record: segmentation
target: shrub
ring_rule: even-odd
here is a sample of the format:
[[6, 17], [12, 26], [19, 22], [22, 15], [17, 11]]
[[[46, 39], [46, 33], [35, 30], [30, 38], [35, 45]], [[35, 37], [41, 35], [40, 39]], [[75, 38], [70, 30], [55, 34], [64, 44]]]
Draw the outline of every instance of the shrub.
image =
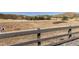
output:
[[69, 17], [65, 16], [61, 19], [64, 21], [68, 20], [68, 18]]

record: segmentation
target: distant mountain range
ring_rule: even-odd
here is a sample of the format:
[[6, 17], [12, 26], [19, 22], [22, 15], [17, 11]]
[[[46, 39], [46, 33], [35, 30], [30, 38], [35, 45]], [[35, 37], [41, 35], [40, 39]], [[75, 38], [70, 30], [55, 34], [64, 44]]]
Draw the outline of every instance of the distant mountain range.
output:
[[74, 12], [66, 12], [63, 14], [51, 15], [43, 15], [31, 16], [22, 15], [10, 14], [0, 14], [0, 19], [16, 19], [14, 20], [19, 19], [23, 20], [21, 19], [31, 20], [33, 18], [34, 19], [40, 17], [41, 17], [41, 19], [45, 18], [48, 17], [46, 18], [51, 17], [49, 18], [54, 17], [61, 17], [65, 16], [70, 17], [78, 17], [79, 15], [78, 13]]

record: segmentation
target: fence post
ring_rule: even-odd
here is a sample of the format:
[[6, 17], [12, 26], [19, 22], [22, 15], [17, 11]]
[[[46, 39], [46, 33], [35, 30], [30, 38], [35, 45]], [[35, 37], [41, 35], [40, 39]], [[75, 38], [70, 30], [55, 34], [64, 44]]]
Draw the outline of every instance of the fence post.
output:
[[[40, 32], [38, 33], [37, 34], [37, 39], [40, 39], [41, 37], [40, 28], [36, 29]], [[41, 42], [39, 41], [37, 43], [39, 47], [41, 44]]]
[[71, 32], [72, 32], [71, 26], [70, 25], [68, 32], [68, 38], [71, 38], [72, 36]]

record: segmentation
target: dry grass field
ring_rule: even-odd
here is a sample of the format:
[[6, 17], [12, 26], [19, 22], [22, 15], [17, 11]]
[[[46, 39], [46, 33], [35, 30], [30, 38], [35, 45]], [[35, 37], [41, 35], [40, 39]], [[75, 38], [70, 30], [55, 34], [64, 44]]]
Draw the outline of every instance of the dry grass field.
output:
[[[72, 25], [79, 25], [78, 21], [75, 21], [74, 18], [71, 22], [71, 20], [64, 22], [60, 21], [56, 22], [58, 21], [48, 20], [41, 20], [37, 21], [37, 20], [32, 21], [28, 20], [6, 20], [0, 19], [0, 26], [3, 26], [5, 28], [3, 32], [15, 31], [22, 30], [32, 29], [37, 28], [42, 28], [55, 27], [67, 26]], [[36, 35], [27, 35], [29, 36], [24, 35], [26, 36], [22, 36], [18, 37], [20, 36], [11, 38], [6, 38], [6, 40], [0, 39], [0, 45], [8, 45], [17, 43], [22, 42], [28, 41], [32, 40], [36, 38]], [[52, 33], [42, 34], [44, 38], [45, 37], [50, 36], [52, 34], [53, 35], [57, 35], [57, 33], [61, 32], [59, 31], [60, 32], [55, 33], [57, 32]], [[51, 42], [56, 42], [59, 40], [54, 40]], [[46, 42], [43, 42], [43, 44], [46, 44]], [[48, 44], [50, 41], [47, 41]], [[64, 32], [63, 30], [62, 33]]]
[[35, 21], [27, 20], [13, 20], [9, 19], [11, 20], [6, 20], [0, 19], [0, 26], [3, 26], [5, 28], [4, 32], [9, 31], [14, 31], [21, 30], [32, 29], [37, 28], [41, 28], [54, 27], [62, 26], [63, 23], [63, 26], [70, 25], [77, 25], [78, 23], [78, 21], [73, 21], [75, 20], [71, 21], [65, 21], [67, 22], [60, 21], [46, 20], [38, 20], [40, 21], [36, 20]]

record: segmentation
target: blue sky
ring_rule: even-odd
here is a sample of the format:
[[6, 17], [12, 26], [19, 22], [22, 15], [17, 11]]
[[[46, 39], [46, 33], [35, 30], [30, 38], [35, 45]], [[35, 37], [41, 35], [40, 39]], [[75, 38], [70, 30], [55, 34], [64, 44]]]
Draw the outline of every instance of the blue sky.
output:
[[64, 12], [0, 12], [0, 14], [11, 14], [24, 15], [32, 16], [39, 15], [51, 15], [58, 14], [62, 14]]

